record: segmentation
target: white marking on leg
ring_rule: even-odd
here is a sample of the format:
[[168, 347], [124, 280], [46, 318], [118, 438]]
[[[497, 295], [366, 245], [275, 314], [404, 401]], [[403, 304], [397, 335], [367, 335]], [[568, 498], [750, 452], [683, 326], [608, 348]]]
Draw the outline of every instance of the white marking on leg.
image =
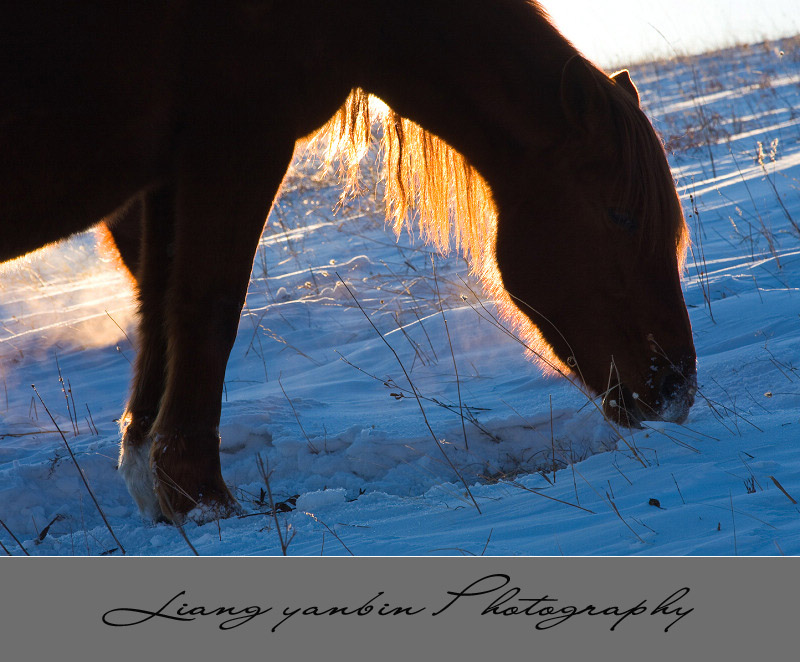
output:
[[154, 481], [149, 459], [150, 453], [150, 443], [148, 442], [136, 445], [130, 444], [123, 439], [120, 455], [119, 470], [134, 501], [137, 505], [143, 518], [156, 521], [163, 517], [154, 488]]

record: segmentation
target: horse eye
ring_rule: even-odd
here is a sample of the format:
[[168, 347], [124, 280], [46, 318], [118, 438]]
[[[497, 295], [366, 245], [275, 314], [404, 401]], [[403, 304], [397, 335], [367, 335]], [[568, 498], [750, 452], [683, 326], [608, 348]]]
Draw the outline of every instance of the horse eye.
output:
[[608, 212], [610, 219], [618, 226], [629, 232], [635, 232], [638, 227], [638, 221], [635, 216], [627, 212], [613, 209], [609, 209]]

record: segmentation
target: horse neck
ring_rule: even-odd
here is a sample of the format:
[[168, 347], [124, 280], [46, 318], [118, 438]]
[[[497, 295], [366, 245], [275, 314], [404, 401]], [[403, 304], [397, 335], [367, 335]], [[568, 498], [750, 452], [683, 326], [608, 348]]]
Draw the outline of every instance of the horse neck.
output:
[[551, 24], [539, 6], [524, 0], [406, 0], [402, 2], [368, 0], [363, 20], [367, 26], [353, 43], [357, 54], [358, 85], [379, 97], [399, 113], [447, 141], [490, 178], [492, 171], [501, 172], [524, 152], [530, 156], [550, 150], [565, 130], [559, 95], [563, 65], [578, 52]]

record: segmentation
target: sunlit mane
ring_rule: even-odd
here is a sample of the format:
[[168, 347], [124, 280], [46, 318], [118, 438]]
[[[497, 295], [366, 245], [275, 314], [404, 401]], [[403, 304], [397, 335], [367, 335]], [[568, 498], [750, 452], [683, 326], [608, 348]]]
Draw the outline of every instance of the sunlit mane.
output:
[[568, 375], [572, 370], [562, 363], [534, 325], [513, 302], [503, 286], [494, 253], [497, 213], [490, 187], [462, 155], [442, 140], [386, 106], [380, 113], [370, 112], [370, 95], [361, 89], [355, 89], [332, 119], [313, 136], [310, 144], [324, 149], [325, 161], [329, 166], [338, 161], [341, 173], [345, 179], [345, 193], [357, 189], [359, 165], [371, 145], [373, 120], [380, 121], [386, 217], [398, 234], [416, 218], [423, 239], [445, 253], [454, 247], [469, 259], [473, 272], [479, 276], [486, 291], [495, 300], [503, 319], [544, 371]]
[[[505, 290], [495, 258], [495, 247], [497, 213], [490, 187], [462, 155], [442, 140], [383, 104], [371, 103], [376, 100], [362, 89], [354, 89], [340, 109], [312, 139], [311, 144], [323, 148], [327, 165], [337, 162], [345, 181], [345, 195], [358, 188], [359, 165], [371, 145], [373, 121], [380, 122], [386, 217], [398, 234], [416, 218], [421, 236], [444, 253], [454, 247], [468, 257], [474, 272], [479, 275], [486, 291], [496, 302], [504, 319], [545, 372], [555, 372], [566, 375], [572, 372], [556, 355], [534, 324], [520, 310]], [[616, 85], [600, 70], [595, 70], [602, 84], [608, 91], [620, 140], [619, 207], [635, 211], [641, 224], [642, 250], [652, 253], [659, 251], [676, 251], [681, 270], [688, 245], [688, 232], [674, 187], [664, 185], [672, 179], [660, 139], [627, 91]], [[373, 109], [382, 105], [380, 113]]]

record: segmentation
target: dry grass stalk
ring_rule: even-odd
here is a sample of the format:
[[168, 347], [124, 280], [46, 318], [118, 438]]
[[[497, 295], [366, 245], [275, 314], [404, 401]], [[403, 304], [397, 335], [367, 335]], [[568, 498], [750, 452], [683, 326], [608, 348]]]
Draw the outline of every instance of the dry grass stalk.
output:
[[436, 272], [435, 261], [432, 256], [431, 262], [434, 280], [436, 287], [436, 291], [438, 306], [443, 320], [453, 365], [456, 380], [458, 401], [461, 418], [462, 429], [465, 448], [468, 452], [469, 449], [463, 413], [463, 405], [461, 393], [461, 385], [456, 361], [446, 317], [443, 308], [442, 304], [438, 278]]
[[[256, 460], [259, 472], [265, 484], [266, 488], [272, 516], [274, 520], [283, 557], [288, 555], [288, 548], [292, 541], [296, 532], [292, 532], [291, 536], [284, 538], [277, 515], [277, 510], [271, 490], [270, 479], [271, 473], [259, 454], [256, 454]], [[287, 535], [288, 533], [288, 524], [287, 526]]]
[[303, 427], [298, 414], [291, 400], [283, 387], [279, 375], [278, 382], [281, 390], [292, 410], [298, 425], [306, 440], [309, 450], [314, 454], [318, 454], [319, 450], [313, 444]]
[[[30, 556], [30, 555], [22, 544], [19, 540], [8, 527], [3, 521], [4, 520], [0, 519], [0, 524], [4, 528], [17, 544], [26, 556]], [[9, 551], [3, 546], [3, 548], [9, 556], [11, 555]]]
[[[163, 497], [168, 512], [166, 513], [169, 517], [174, 526], [178, 529], [179, 533], [195, 556], [199, 556], [199, 554], [189, 539], [180, 521], [182, 519], [176, 515], [170, 501], [168, 493], [164, 490]], [[162, 481], [171, 483], [172, 488], [180, 492], [185, 496], [191, 498], [189, 495], [172, 480], [161, 469]], [[197, 504], [196, 500], [195, 505]]]
[[35, 386], [31, 386], [60, 435], [81, 478], [87, 490], [112, 537], [119, 547], [123, 554], [126, 554], [125, 548], [116, 536], [101, 507], [90, 487], [88, 481], [85, 476], [78, 463], [64, 433], [59, 427]]
[[350, 288], [338, 273], [335, 273], [378, 336], [389, 349], [403, 372], [416, 400], [426, 426], [436, 446], [440, 451], [448, 464], [462, 483], [469, 497], [479, 514], [482, 513], [480, 509], [460, 471], [455, 466], [446, 453], [431, 427], [426, 414], [418, 391], [410, 377], [404, 365], [394, 349], [377, 328], [374, 323], [359, 302]]
[[582, 506], [558, 499], [548, 495], [538, 490], [529, 488], [515, 481], [505, 480], [500, 482], [502, 482], [509, 485], [537, 495], [556, 502], [581, 510], [590, 514], [596, 514], [595, 512]]
[[792, 504], [797, 505], [798, 502], [791, 496], [774, 476], [770, 476], [770, 478], [773, 482], [784, 495], [790, 500]]
[[301, 511], [306, 515], [312, 519], [316, 522], [322, 524], [326, 528], [329, 533], [331, 533], [342, 546], [351, 556], [355, 556], [354, 554], [347, 546], [337, 533], [332, 529], [323, 521], [318, 517], [312, 513], [305, 511]]

